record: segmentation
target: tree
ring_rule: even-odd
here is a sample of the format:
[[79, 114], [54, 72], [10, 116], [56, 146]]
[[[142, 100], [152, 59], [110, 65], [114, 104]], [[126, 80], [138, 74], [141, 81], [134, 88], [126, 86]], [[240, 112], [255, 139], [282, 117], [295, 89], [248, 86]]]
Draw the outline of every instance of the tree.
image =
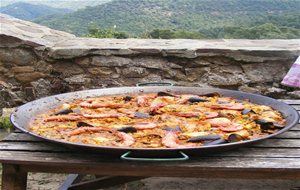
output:
[[129, 35], [127, 33], [123, 32], [115, 31], [115, 29], [102, 29], [98, 27], [93, 27], [89, 29], [89, 35], [88, 33], [87, 37], [102, 38], [110, 38], [125, 39], [129, 37]]

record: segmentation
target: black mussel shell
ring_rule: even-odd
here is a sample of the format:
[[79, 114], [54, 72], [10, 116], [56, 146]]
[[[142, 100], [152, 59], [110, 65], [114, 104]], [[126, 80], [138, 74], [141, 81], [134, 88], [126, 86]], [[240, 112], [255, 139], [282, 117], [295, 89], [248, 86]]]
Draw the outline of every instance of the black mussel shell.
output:
[[237, 134], [230, 134], [228, 137], [228, 142], [238, 142], [243, 140], [243, 137]]
[[199, 102], [208, 102], [208, 100], [196, 97], [191, 97], [191, 99], [190, 97], [188, 101], [192, 103]]
[[178, 97], [175, 95], [170, 93], [164, 92], [159, 92], [158, 91], [157, 96], [165, 96]]
[[125, 126], [127, 127], [123, 127], [119, 129], [116, 130], [118, 131], [128, 133], [133, 133], [137, 132], [137, 129], [131, 126]]
[[148, 118], [150, 115], [146, 113], [136, 112], [134, 114], [135, 119], [136, 118]]
[[217, 96], [218, 97], [222, 96], [217, 92], [212, 92], [214, 93], [210, 93], [199, 95], [200, 96], [213, 97]]
[[206, 141], [217, 140], [221, 138], [221, 136], [217, 135], [213, 135], [209, 136], [197, 136], [193, 137], [186, 141], [189, 142], [195, 142]]
[[272, 124], [277, 128], [284, 128], [285, 126], [285, 125], [278, 123], [277, 124], [276, 122]]
[[64, 109], [59, 111], [55, 113], [53, 114], [55, 115], [65, 115], [71, 113], [73, 113], [73, 110], [69, 109]]
[[225, 140], [223, 139], [219, 139], [217, 140], [211, 141], [203, 144], [203, 146], [206, 146], [215, 145], [229, 143]]
[[122, 98], [124, 99], [123, 100], [125, 101], [129, 101], [134, 98], [131, 96], [126, 96]]
[[81, 113], [80, 109], [74, 109], [73, 111], [74, 113], [81, 114]]
[[221, 101], [217, 101], [219, 105], [220, 104], [228, 104], [230, 102]]
[[85, 122], [77, 122], [77, 127], [94, 127], [94, 126]]
[[264, 130], [272, 129], [274, 126], [275, 125], [271, 122], [264, 120], [255, 120], [256, 123], [260, 125], [261, 129]]
[[243, 115], [250, 113], [255, 113], [253, 110], [245, 109], [241, 112]]
[[176, 128], [166, 127], [162, 128], [163, 130], [176, 132], [179, 131], [181, 131], [181, 128], [178, 126], [174, 127]]

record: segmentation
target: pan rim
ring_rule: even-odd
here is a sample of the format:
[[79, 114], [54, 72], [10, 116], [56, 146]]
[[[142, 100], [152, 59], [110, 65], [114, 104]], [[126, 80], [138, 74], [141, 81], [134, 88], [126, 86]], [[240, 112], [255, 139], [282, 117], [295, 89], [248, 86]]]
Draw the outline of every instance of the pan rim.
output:
[[[288, 108], [292, 115], [295, 116], [290, 124], [275, 133], [258, 138], [254, 139], [237, 142], [222, 144], [195, 147], [185, 148], [141, 148], [121, 147], [105, 146], [101, 146], [85, 144], [74, 143], [66, 141], [49, 138], [41, 136], [31, 132], [24, 127], [20, 126], [17, 122], [18, 118], [17, 117], [18, 112], [23, 109], [32, 104], [35, 104], [47, 100], [48, 98], [59, 99], [60, 97], [73, 95], [77, 93], [82, 94], [86, 93], [91, 94], [95, 92], [104, 91], [109, 91], [129, 89], [130, 90], [134, 89], [139, 91], [143, 95], [147, 89], [153, 89], [154, 86], [143, 86], [141, 87], [119, 87], [100, 89], [94, 89], [86, 90], [64, 93], [56, 95], [49, 96], [29, 102], [16, 108], [16, 110], [11, 114], [10, 119], [14, 127], [29, 135], [48, 141], [61, 144], [74, 146], [75, 147], [89, 148], [102, 150], [109, 149], [127, 151], [167, 151], [165, 152], [173, 151], [196, 150], [205, 150], [209, 149], [235, 146], [243, 146], [254, 143], [262, 141], [281, 134], [289, 130], [298, 124], [299, 120], [299, 113], [291, 106], [285, 103], [269, 97], [257, 94], [242, 92], [234, 90], [215, 88], [186, 87], [184, 86], [155, 86], [156, 92], [161, 91], [168, 91], [179, 90], [186, 89], [184, 90], [195, 89], [205, 91], [207, 90], [212, 91], [222, 92], [235, 93], [241, 94], [247, 96], [251, 96], [260, 98], [266, 100], [281, 104]], [[113, 93], [109, 95], [120, 95], [131, 94], [129, 93], [123, 93], [119, 94], [117, 93]], [[79, 96], [78, 99], [82, 99]]]

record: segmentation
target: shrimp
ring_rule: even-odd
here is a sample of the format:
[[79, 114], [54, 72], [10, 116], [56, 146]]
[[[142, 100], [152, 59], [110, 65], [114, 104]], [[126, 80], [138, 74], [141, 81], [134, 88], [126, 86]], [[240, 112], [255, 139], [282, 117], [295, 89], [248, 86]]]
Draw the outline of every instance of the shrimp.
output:
[[198, 97], [195, 95], [181, 95], [181, 98], [175, 102], [178, 104], [184, 104], [185, 103], [191, 98]]
[[63, 115], [51, 116], [43, 120], [46, 122], [55, 121], [59, 122], [68, 121], [74, 121], [82, 119], [82, 116], [80, 115], [73, 115], [69, 114], [71, 115]]
[[166, 146], [166, 147], [173, 148], [190, 148], [195, 147], [198, 145], [194, 143], [188, 143], [184, 145], [181, 145], [177, 142], [179, 141], [178, 138], [178, 134], [177, 136], [176, 132], [170, 131], [168, 132], [167, 132], [165, 136], [162, 139], [162, 144]]
[[99, 113], [97, 114], [83, 114], [83, 117], [86, 118], [93, 119], [108, 118], [115, 118], [120, 117], [127, 116], [127, 115], [120, 113]]
[[69, 136], [72, 136], [81, 134], [87, 132], [96, 132], [103, 131], [107, 131], [111, 132], [111, 130], [105, 128], [99, 127], [82, 127], [78, 128], [68, 133]]
[[123, 132], [120, 132], [104, 128], [100, 127], [80, 127], [82, 128], [78, 128], [68, 133], [69, 136], [72, 136], [81, 134], [87, 132], [96, 132], [105, 131], [110, 132], [114, 135], [122, 139], [122, 142], [113, 142], [113, 145], [117, 146], [128, 147], [134, 143], [135, 142], [134, 138], [130, 135]]
[[137, 97], [137, 102], [139, 106], [144, 106], [142, 107], [146, 106], [149, 106], [150, 103], [149, 100], [152, 99], [156, 98], [156, 95], [142, 95]]
[[235, 103], [230, 103], [228, 104], [204, 104], [205, 107], [207, 107], [215, 109], [221, 109], [236, 110], [242, 110], [244, 109], [244, 105], [239, 103], [233, 104]]
[[79, 105], [84, 108], [120, 108], [124, 106], [123, 104], [113, 103], [94, 103], [91, 101], [84, 101], [86, 102], [81, 102]]
[[139, 130], [148, 129], [152, 129], [157, 127], [157, 124], [155, 123], [139, 123], [134, 125], [133, 126], [133, 127]]
[[128, 147], [132, 145], [135, 141], [133, 137], [129, 134], [122, 132], [117, 132], [115, 133], [118, 137], [122, 138], [123, 141], [119, 143], [114, 142], [113, 144], [117, 146], [124, 147]]
[[238, 131], [243, 129], [243, 126], [240, 124], [234, 123], [229, 120], [230, 119], [224, 118], [216, 118], [207, 120], [213, 127], [217, 127], [221, 130], [225, 132], [231, 132]]

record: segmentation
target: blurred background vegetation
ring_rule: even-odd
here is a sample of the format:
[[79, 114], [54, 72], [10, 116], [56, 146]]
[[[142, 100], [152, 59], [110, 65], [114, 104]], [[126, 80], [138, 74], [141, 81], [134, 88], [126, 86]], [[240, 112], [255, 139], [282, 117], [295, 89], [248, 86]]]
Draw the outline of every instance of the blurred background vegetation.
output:
[[[89, 0], [83, 1], [85, 6], [79, 6], [76, 10], [75, 5], [79, 4], [80, 0], [74, 0], [74, 7], [70, 7], [71, 0], [62, 1], [56, 0], [35, 0], [41, 4], [37, 5], [36, 2], [30, 6], [18, 3], [13, 3], [0, 8], [0, 12], [12, 15], [22, 19], [26, 19], [52, 28], [75, 34], [78, 36], [86, 36], [100, 38], [145, 38], [166, 39], [177, 38], [200, 39], [229, 38], [260, 39], [300, 39], [300, 0], [105, 0], [97, 1]], [[36, 9], [43, 9], [43, 15], [34, 13]], [[61, 5], [59, 10], [53, 10], [55, 3]], [[44, 2], [43, 6], [50, 6], [49, 11], [44, 7], [31, 7], [34, 6], [40, 6]], [[28, 0], [29, 4], [34, 2], [34, 0]], [[7, 1], [16, 1], [14, 0], [4, 0]]]

